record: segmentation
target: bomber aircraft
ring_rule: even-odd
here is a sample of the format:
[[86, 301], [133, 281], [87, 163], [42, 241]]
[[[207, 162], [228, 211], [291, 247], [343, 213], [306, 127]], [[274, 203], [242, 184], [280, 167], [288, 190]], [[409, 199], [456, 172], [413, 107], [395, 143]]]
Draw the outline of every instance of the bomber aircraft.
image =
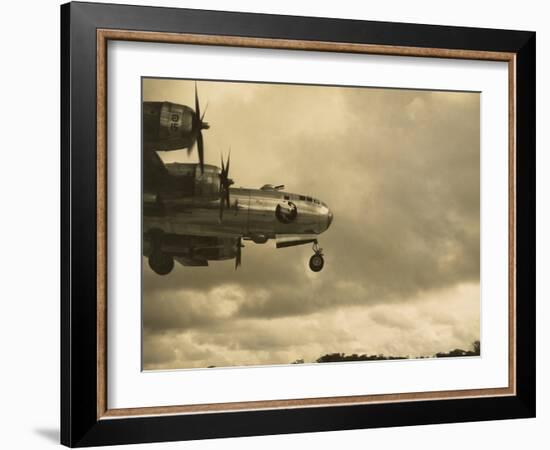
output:
[[[324, 267], [323, 253], [317, 242], [318, 235], [328, 229], [333, 219], [333, 214], [325, 203], [313, 197], [285, 192], [284, 186], [267, 184], [258, 189], [237, 187], [229, 176], [230, 153], [225, 161], [221, 160], [220, 167], [204, 163], [204, 148], [201, 130], [208, 127], [200, 113], [198, 96], [195, 88], [195, 111], [187, 106], [164, 102], [144, 102], [143, 113], [143, 253], [153, 271], [161, 276], [172, 272], [175, 261], [185, 266], [208, 266], [209, 261], [235, 259], [235, 269], [241, 265], [241, 253], [244, 241], [264, 244], [274, 238], [277, 248], [281, 248], [312, 243], [313, 253], [309, 262], [310, 269], [316, 273]], [[183, 148], [192, 149], [196, 141], [198, 145], [199, 163], [164, 163], [156, 152], [174, 150]]]

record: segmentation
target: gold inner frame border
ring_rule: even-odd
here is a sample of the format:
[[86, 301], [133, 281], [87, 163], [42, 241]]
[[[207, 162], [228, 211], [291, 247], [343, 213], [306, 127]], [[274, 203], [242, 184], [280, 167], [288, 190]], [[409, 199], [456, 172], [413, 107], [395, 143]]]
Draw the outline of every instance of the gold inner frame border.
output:
[[[235, 411], [299, 408], [412, 401], [453, 399], [481, 397], [512, 396], [516, 394], [516, 185], [515, 143], [516, 117], [516, 53], [436, 48], [430, 48], [350, 43], [259, 38], [231, 36], [170, 33], [108, 29], [98, 29], [96, 53], [97, 109], [97, 215], [96, 219], [97, 235], [97, 419], [113, 419], [125, 417], [228, 412]], [[107, 403], [107, 208], [107, 46], [109, 40], [222, 46], [256, 48], [371, 54], [399, 56], [499, 61], [508, 63], [509, 83], [508, 163], [509, 175], [508, 193], [509, 213], [508, 230], [509, 266], [508, 305], [509, 309], [508, 322], [509, 337], [508, 348], [508, 387], [496, 388], [347, 396], [238, 402], [109, 409]]]

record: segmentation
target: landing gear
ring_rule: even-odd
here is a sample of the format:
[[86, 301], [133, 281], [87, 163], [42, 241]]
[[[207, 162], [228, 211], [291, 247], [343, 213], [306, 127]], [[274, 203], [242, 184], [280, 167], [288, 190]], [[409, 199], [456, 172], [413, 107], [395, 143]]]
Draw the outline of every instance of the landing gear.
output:
[[319, 247], [317, 242], [315, 242], [312, 247], [314, 252], [314, 255], [312, 255], [309, 261], [309, 266], [312, 271], [317, 272], [321, 271], [324, 265], [324, 260], [322, 250], [323, 249]]
[[148, 260], [149, 265], [152, 270], [159, 275], [167, 275], [174, 269], [174, 259], [171, 255], [167, 254], [162, 251], [162, 243], [164, 232], [159, 229], [152, 229], [149, 233], [151, 248]]
[[155, 249], [151, 254], [148, 259], [149, 265], [152, 270], [159, 275], [167, 275], [173, 270], [174, 266], [174, 259], [172, 256], [162, 252], [161, 250]]

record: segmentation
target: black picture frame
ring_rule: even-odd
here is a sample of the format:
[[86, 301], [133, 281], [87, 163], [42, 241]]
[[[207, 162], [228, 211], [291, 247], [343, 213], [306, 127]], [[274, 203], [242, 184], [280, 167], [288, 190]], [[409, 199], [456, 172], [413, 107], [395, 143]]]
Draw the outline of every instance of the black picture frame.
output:
[[[535, 52], [536, 34], [532, 32], [288, 16], [88, 3], [70, 3], [61, 6], [61, 367], [61, 443], [72, 447], [323, 431], [365, 428], [535, 417], [535, 176]], [[515, 53], [516, 57], [516, 126], [515, 130], [516, 166], [516, 395], [504, 396], [279, 409], [133, 417], [112, 419], [98, 418], [97, 367], [98, 356], [97, 311], [97, 172], [96, 105], [97, 95], [96, 62], [98, 29], [130, 30], [326, 42]]]

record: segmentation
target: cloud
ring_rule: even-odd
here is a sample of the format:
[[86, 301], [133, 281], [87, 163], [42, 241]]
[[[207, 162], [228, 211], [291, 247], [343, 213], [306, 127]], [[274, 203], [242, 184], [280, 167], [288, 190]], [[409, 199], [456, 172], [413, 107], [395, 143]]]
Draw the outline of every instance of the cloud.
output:
[[378, 354], [408, 356], [431, 356], [440, 351], [458, 348], [469, 348], [472, 342], [479, 338], [479, 284], [462, 284], [452, 288], [421, 294], [416, 298], [407, 299], [403, 302], [365, 306], [358, 305], [332, 309], [329, 314], [323, 310], [303, 316], [282, 317], [266, 319], [261, 317], [245, 317], [235, 314], [228, 320], [211, 320], [208, 326], [197, 326], [168, 329], [145, 329], [146, 345], [153, 358], [144, 358], [146, 369], [171, 369], [197, 367], [242, 365], [288, 364], [298, 359], [313, 362], [322, 355], [336, 352]]
[[[297, 359], [326, 347], [310, 342], [309, 337], [324, 338], [312, 324], [309, 334], [293, 332], [315, 317], [315, 323], [334, 324], [334, 316], [355, 314], [376, 325], [367, 330], [353, 319], [343, 335], [339, 326], [324, 327], [326, 335], [335, 342], [334, 351], [349, 352], [351, 348], [391, 351], [396, 354], [422, 352], [439, 338], [442, 345], [437, 351], [449, 350], [442, 343], [467, 346], [476, 333], [462, 331], [464, 322], [452, 321], [443, 332], [442, 307], [433, 303], [429, 308], [419, 306], [434, 292], [453, 291], [457, 297], [442, 299], [442, 304], [456, 302], [461, 293], [458, 286], [479, 284], [479, 215], [480, 209], [479, 94], [385, 89], [374, 89], [198, 82], [202, 102], [210, 101], [206, 118], [212, 127], [205, 132], [206, 162], [218, 164], [220, 153], [231, 147], [231, 175], [239, 186], [258, 187], [266, 183], [285, 184], [287, 191], [311, 195], [326, 202], [334, 213], [334, 223], [319, 239], [327, 258], [324, 270], [314, 275], [306, 265], [312, 250], [307, 246], [275, 250], [273, 243], [258, 245], [248, 242], [243, 250], [243, 265], [235, 272], [232, 261], [212, 262], [208, 268], [175, 267], [173, 273], [163, 278], [151, 273], [144, 259], [143, 284], [144, 362], [162, 366], [168, 356], [155, 356], [148, 344], [172, 346], [172, 340], [186, 336], [188, 348], [209, 351], [210, 360], [233, 365]], [[194, 86], [190, 81], [147, 80], [144, 85], [145, 100], [168, 100], [193, 105]], [[479, 294], [468, 293], [477, 299], [467, 302], [470, 308], [457, 311], [472, 322], [479, 338]], [[167, 161], [196, 162], [196, 155], [180, 151], [160, 154]], [[221, 343], [210, 340], [219, 335], [236, 347], [230, 358]], [[407, 337], [407, 342], [396, 338], [392, 345], [373, 338], [375, 334]], [[410, 316], [419, 317], [431, 333], [411, 328]], [[203, 360], [172, 359], [185, 367]], [[243, 336], [258, 350], [244, 349]], [[239, 327], [251, 327], [249, 333]]]

